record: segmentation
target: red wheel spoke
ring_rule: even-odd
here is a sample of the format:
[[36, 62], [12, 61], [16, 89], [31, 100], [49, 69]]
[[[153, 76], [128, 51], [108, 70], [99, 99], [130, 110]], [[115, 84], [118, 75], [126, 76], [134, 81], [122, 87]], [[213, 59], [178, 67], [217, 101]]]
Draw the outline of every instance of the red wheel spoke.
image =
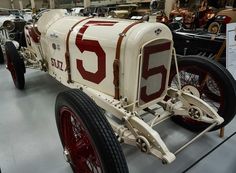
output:
[[63, 134], [64, 138], [68, 139], [66, 140], [65, 141], [65, 145], [68, 146], [68, 151], [70, 148], [70, 150], [72, 149], [72, 145], [76, 143], [74, 142], [76, 142], [73, 134], [72, 123], [70, 117], [71, 116], [69, 112], [65, 112], [63, 118], [64, 118], [64, 122], [63, 126], [64, 125], [62, 129], [63, 129]]
[[92, 148], [92, 147], [91, 145], [84, 142], [82, 138], [81, 140], [77, 141], [76, 146], [76, 154], [84, 157], [88, 157], [92, 155], [94, 155]]

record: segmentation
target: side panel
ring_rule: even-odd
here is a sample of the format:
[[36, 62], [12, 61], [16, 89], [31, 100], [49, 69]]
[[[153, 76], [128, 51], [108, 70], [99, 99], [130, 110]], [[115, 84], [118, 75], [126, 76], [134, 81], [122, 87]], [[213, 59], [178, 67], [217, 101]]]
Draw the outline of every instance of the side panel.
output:
[[66, 38], [69, 31], [76, 22], [76, 19], [72, 18], [73, 19], [67, 20], [65, 23], [65, 20], [59, 20], [57, 21], [46, 30], [46, 33], [41, 35], [41, 45], [44, 51], [44, 56], [47, 60], [48, 63], [49, 73], [51, 75], [61, 82], [66, 83], [68, 79], [66, 68], [65, 54], [66, 50]]
[[[44, 45], [44, 49], [48, 51], [47, 52], [45, 55], [47, 57], [48, 61], [48, 66], [50, 70], [50, 73], [54, 74], [52, 75], [56, 75], [61, 78], [58, 79], [60, 80], [67, 80], [67, 76], [65, 58], [65, 41], [64, 43], [65, 38], [65, 34], [60, 34], [62, 33], [55, 31], [57, 30], [51, 30], [51, 29], [47, 31]], [[56, 27], [60, 23], [56, 23]]]

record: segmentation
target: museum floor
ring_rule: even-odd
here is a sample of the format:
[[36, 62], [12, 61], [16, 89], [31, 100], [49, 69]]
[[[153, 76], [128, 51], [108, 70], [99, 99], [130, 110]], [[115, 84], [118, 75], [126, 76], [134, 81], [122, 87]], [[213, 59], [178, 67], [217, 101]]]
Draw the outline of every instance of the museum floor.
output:
[[[0, 158], [0, 166], [2, 173], [72, 173], [70, 167], [64, 160], [62, 152], [62, 148], [57, 131], [54, 115], [54, 105], [56, 96], [59, 92], [67, 89], [52, 78], [48, 74], [34, 70], [27, 70], [26, 77], [26, 88], [22, 91], [15, 89], [9, 73], [6, 69], [4, 65], [0, 65]], [[236, 118], [225, 128], [225, 138], [218, 138], [219, 132], [209, 132], [178, 155], [176, 160], [171, 165], [163, 165], [161, 161], [150, 155], [146, 155], [142, 153], [135, 148], [124, 144], [122, 146], [129, 167], [130, 173], [179, 173], [183, 172], [192, 173], [204, 173], [208, 172], [221, 173], [236, 173]], [[158, 127], [161, 137], [164, 139], [171, 151], [175, 151], [180, 145], [185, 143], [194, 134], [183, 129], [170, 121], [168, 121]]]

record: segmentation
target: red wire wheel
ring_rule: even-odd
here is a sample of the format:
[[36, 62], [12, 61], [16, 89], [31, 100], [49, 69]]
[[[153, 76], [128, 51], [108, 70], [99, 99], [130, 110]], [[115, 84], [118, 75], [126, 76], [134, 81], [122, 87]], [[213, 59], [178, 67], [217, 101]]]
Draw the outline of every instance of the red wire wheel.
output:
[[5, 47], [7, 59], [7, 67], [11, 74], [15, 87], [19, 89], [24, 89], [25, 84], [25, 80], [24, 76], [25, 70], [24, 61], [21, 59], [19, 54], [16, 48], [13, 43], [9, 41], [5, 43]]
[[[234, 102], [236, 96], [235, 81], [232, 76], [223, 66], [212, 60], [208, 59], [204, 57], [194, 56], [187, 57], [179, 57], [178, 62], [179, 72], [182, 89], [191, 93], [194, 95], [199, 97], [207, 103], [217, 111], [220, 116], [224, 118], [224, 122], [220, 125], [216, 126], [213, 130], [216, 130], [228, 124], [234, 117], [236, 112], [236, 108]], [[205, 129], [209, 124], [201, 122], [188, 118], [184, 118], [181, 116], [174, 116], [173, 119], [175, 122], [193, 131], [200, 131]], [[177, 78], [176, 70], [173, 64], [170, 75], [169, 86], [176, 88], [178, 83]]]
[[70, 164], [72, 168], [75, 173], [128, 173], [128, 168], [122, 151], [119, 143], [116, 138], [110, 125], [101, 111], [95, 103], [85, 94], [79, 90], [68, 90], [70, 91], [63, 92], [58, 95], [55, 108], [56, 112], [56, 119], [58, 130], [64, 150], [64, 154], [66, 159]]

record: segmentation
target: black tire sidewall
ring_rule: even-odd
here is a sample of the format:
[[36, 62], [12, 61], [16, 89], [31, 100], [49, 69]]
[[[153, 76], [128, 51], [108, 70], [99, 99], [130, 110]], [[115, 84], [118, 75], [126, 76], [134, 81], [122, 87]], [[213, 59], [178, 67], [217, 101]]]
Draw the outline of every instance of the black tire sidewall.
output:
[[16, 48], [12, 42], [6, 42], [5, 47], [7, 58], [7, 59], [9, 58], [13, 65], [16, 73], [16, 81], [14, 83], [16, 87], [16, 88], [20, 89], [24, 89], [25, 83], [25, 81], [24, 74], [26, 70], [25, 71], [25, 66], [23, 60], [21, 59], [19, 54]]

